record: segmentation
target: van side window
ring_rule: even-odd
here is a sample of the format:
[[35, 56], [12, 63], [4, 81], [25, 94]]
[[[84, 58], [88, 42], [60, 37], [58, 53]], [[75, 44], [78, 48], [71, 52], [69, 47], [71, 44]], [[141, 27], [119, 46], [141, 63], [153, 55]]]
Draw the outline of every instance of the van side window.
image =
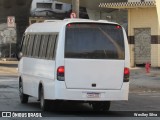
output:
[[28, 35], [28, 40], [26, 50], [26, 56], [28, 56], [29, 52], [30, 40], [30, 35]]
[[25, 57], [26, 56], [35, 58], [50, 59], [54, 59], [55, 55], [54, 56], [56, 45], [57, 34], [51, 35], [47, 34], [49, 35], [45, 35], [39, 34], [35, 35], [31, 34], [33, 35], [26, 35], [24, 40], [23, 45], [22, 51]]
[[31, 56], [30, 57], [32, 56], [33, 45], [34, 47], [33, 43], [34, 45], [34, 39], [35, 35], [30, 35], [28, 47], [28, 51], [27, 49], [28, 53], [27, 51], [27, 56]]
[[43, 35], [42, 38], [41, 42], [40, 51], [39, 57], [41, 58], [45, 58], [46, 54], [48, 41], [49, 39], [49, 35]]
[[22, 50], [23, 56], [26, 56], [28, 44], [29, 35], [25, 35], [25, 37], [23, 43]]
[[38, 58], [40, 49], [41, 39], [41, 35], [36, 35], [35, 39], [35, 43], [33, 49], [33, 57]]
[[54, 55], [56, 47], [55, 49], [56, 45], [56, 43], [57, 35], [50, 35], [49, 39], [48, 44], [47, 50], [46, 59], [54, 59], [55, 55]]

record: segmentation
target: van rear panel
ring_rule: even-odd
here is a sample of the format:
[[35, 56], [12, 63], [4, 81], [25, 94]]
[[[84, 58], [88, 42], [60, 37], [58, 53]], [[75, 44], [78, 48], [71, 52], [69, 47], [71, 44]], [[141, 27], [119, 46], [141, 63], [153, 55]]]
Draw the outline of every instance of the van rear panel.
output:
[[123, 79], [125, 60], [125, 53], [124, 40], [123, 31], [121, 27], [121, 26], [113, 24], [91, 23], [71, 23], [66, 26], [65, 49], [65, 81], [67, 88], [82, 89], [121, 89], [123, 83]]
[[123, 77], [124, 65], [124, 61], [122, 60], [117, 61], [111, 60], [99, 60], [101, 61], [94, 60], [72, 59], [66, 59], [65, 62], [65, 80], [67, 88], [78, 89], [117, 89], [121, 89], [121, 87], [123, 83]]

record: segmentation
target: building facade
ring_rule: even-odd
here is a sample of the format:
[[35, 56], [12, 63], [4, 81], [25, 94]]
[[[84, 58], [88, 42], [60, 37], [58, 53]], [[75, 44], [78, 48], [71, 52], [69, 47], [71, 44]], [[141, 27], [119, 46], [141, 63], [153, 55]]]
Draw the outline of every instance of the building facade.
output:
[[111, 8], [124, 9], [128, 9], [128, 40], [130, 48], [131, 63], [131, 67], [144, 64], [147, 62], [151, 63], [151, 66], [154, 67], [160, 67], [160, 29], [159, 25], [157, 9], [155, 0], [128, 0], [128, 2], [106, 3], [100, 3], [99, 7]]

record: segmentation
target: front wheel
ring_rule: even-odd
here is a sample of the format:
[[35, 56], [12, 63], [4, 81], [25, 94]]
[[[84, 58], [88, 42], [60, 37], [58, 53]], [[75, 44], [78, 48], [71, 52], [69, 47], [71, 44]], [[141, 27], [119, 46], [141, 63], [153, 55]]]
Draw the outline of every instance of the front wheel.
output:
[[22, 104], [27, 103], [28, 103], [28, 100], [29, 96], [23, 93], [23, 84], [21, 80], [19, 83], [19, 94], [21, 103], [24, 103]]
[[93, 110], [96, 111], [109, 111], [110, 106], [111, 102], [109, 101], [105, 101], [107, 102], [93, 102], [91, 103], [92, 105]]

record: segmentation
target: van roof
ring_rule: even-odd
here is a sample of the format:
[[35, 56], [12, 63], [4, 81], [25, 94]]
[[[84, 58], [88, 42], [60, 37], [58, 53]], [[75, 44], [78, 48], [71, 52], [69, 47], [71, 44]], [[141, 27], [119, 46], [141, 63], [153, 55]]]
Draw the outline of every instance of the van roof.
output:
[[[60, 32], [64, 26], [65, 26], [70, 23], [74, 23], [78, 22], [81, 23], [79, 22], [83, 23], [84, 22], [91, 23], [95, 22], [93, 23], [105, 23], [112, 24], [116, 24], [118, 23], [111, 22], [104, 20], [99, 20], [95, 21], [97, 20], [83, 19], [79, 19], [75, 18], [77, 19], [72, 19], [56, 20], [45, 20], [44, 22], [40, 23], [35, 23], [30, 26], [26, 29], [25, 33], [32, 33], [41, 32], [45, 33], [46, 31], [46, 33], [51, 32]], [[50, 27], [53, 26], [55, 27]]]

